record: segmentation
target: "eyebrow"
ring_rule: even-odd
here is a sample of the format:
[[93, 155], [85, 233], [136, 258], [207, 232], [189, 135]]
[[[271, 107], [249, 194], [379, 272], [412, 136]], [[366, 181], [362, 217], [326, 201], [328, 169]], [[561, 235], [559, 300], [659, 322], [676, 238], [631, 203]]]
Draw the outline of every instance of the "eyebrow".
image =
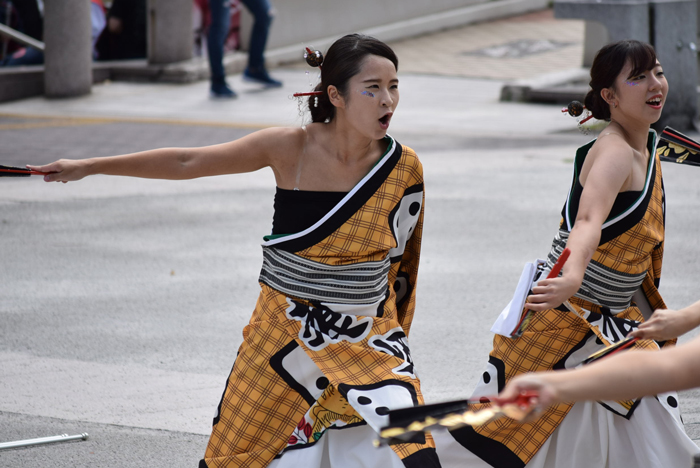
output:
[[[378, 82], [382, 81], [381, 79], [377, 78], [371, 78], [363, 81], [361, 82], [363, 83]], [[392, 83], [394, 82], [398, 83], [399, 82], [398, 78], [394, 78], [396, 79], [392, 79], [388, 82]]]

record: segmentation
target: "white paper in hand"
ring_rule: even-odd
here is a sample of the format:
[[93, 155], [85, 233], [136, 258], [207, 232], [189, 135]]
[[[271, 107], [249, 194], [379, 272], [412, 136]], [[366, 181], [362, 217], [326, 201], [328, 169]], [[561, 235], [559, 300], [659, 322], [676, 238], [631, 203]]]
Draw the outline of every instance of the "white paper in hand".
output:
[[491, 328], [491, 332], [507, 337], [511, 337], [521, 318], [526, 300], [526, 298], [532, 286], [539, 266], [547, 264], [544, 260], [538, 259], [534, 262], [526, 263], [524, 267], [513, 297], [506, 307], [503, 310]]

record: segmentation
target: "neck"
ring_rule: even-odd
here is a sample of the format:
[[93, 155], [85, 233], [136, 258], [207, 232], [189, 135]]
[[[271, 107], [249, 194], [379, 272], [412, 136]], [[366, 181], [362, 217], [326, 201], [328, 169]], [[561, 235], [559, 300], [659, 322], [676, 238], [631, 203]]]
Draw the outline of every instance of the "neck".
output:
[[644, 123], [625, 118], [624, 116], [612, 115], [611, 118], [611, 125], [615, 125], [620, 129], [622, 134], [631, 147], [643, 154], [646, 153], [648, 134], [650, 126], [648, 123]]
[[331, 152], [337, 159], [345, 164], [353, 164], [362, 161], [376, 149], [378, 145], [378, 141], [361, 134], [358, 130], [348, 124], [348, 123], [338, 112], [333, 120], [328, 124]]

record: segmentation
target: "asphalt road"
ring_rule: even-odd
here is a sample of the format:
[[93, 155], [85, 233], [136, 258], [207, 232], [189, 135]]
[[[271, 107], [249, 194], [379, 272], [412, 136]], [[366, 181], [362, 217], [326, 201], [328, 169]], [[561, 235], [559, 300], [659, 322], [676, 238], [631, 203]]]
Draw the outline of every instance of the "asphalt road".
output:
[[[45, 184], [40, 178], [0, 180], [0, 441], [88, 432], [90, 440], [0, 451], [0, 467], [194, 467], [203, 454], [212, 417], [258, 293], [257, 278], [261, 262], [260, 238], [270, 230], [274, 181], [270, 171], [251, 174], [173, 182], [98, 176], [70, 184]], [[409, 97], [406, 115], [391, 132], [401, 143], [415, 148], [424, 164], [426, 184], [426, 216], [416, 319], [409, 339], [428, 402], [467, 397], [483, 370], [492, 339], [489, 328], [510, 297], [525, 262], [546, 255], [559, 222], [561, 209], [570, 183], [574, 149], [592, 138], [541, 116], [558, 114], [558, 106], [498, 104], [495, 84], [471, 80], [451, 80], [409, 75], [401, 82], [405, 89], [434, 89], [463, 98], [464, 89], [480, 97], [458, 118], [458, 103], [437, 104], [427, 96]], [[162, 146], [192, 146], [229, 141], [254, 130], [254, 125], [240, 125], [222, 114], [198, 125], [135, 120], [123, 114], [116, 120], [27, 117], [0, 105], [0, 126], [0, 164], [45, 163], [60, 157], [84, 157], [128, 152]], [[700, 298], [698, 287], [700, 246], [696, 239], [700, 228], [700, 169], [668, 163], [663, 167], [667, 194], [667, 241], [661, 291], [670, 307], [682, 307]], [[687, 430], [694, 439], [700, 439], [700, 392], [683, 392], [682, 407]], [[26, 109], [52, 108], [55, 115], [79, 115], [73, 102], [28, 101]], [[186, 99], [203, 90], [201, 84], [180, 89]]]

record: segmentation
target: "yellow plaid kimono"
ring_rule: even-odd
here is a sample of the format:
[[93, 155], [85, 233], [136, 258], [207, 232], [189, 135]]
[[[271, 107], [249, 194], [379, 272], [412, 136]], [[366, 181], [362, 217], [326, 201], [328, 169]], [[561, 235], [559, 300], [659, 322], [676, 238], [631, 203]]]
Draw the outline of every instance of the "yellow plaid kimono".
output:
[[[576, 314], [563, 306], [536, 313], [523, 335], [516, 339], [495, 335], [487, 369], [476, 389], [475, 396], [498, 393], [513, 376], [527, 372], [571, 368], [580, 365], [586, 357], [608, 345], [622, 339], [644, 319], [632, 296], [640, 288], [652, 309], [666, 308], [657, 288], [661, 272], [664, 236], [664, 193], [659, 156], [655, 152], [656, 134], [652, 129], [648, 141], [648, 148], [651, 155], [644, 190], [637, 192], [624, 192], [619, 194], [603, 227], [599, 246], [586, 270], [581, 288], [569, 301]], [[505, 468], [522, 468], [528, 463], [567, 415], [572, 405], [561, 404], [552, 407], [533, 423], [519, 424], [508, 418], [502, 418], [482, 426], [461, 428], [450, 432], [457, 442], [494, 467]], [[550, 270], [564, 249], [575, 220], [582, 188], [578, 177], [586, 155], [594, 141], [577, 150], [573, 183], [562, 213], [563, 217], [559, 231], [555, 237], [547, 262]], [[629, 420], [639, 401], [600, 402], [605, 408]], [[646, 340], [634, 344], [638, 348], [659, 348], [654, 341]], [[476, 404], [474, 410], [486, 405]]]
[[[261, 292], [251, 319], [243, 333], [244, 338], [221, 400], [201, 468], [264, 467], [289, 450], [302, 450], [318, 442], [326, 431], [368, 424], [376, 431], [386, 423], [388, 410], [423, 403], [407, 340], [415, 307], [415, 290], [420, 251], [424, 202], [422, 166], [414, 152], [388, 137], [389, 149], [367, 176], [320, 221], [300, 233], [270, 239], [263, 243], [263, 265], [260, 276]], [[407, 466], [438, 466], [432, 439], [428, 436], [424, 442], [394, 446], [394, 450]]]

